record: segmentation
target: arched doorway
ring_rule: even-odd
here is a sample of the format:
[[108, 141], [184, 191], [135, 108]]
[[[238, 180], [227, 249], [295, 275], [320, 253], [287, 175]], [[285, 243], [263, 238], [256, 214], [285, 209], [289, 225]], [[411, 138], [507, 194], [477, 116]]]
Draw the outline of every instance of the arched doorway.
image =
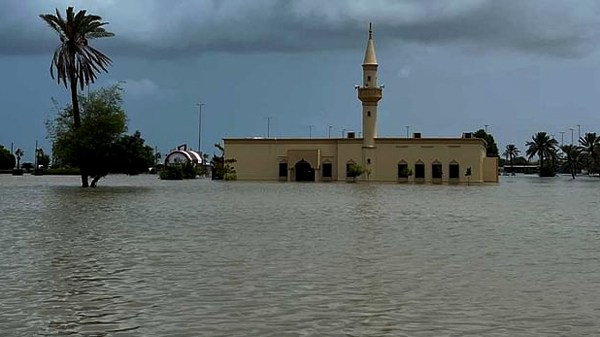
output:
[[311, 182], [315, 181], [315, 172], [314, 170], [308, 162], [303, 159], [295, 164], [295, 171], [296, 181], [311, 181]]

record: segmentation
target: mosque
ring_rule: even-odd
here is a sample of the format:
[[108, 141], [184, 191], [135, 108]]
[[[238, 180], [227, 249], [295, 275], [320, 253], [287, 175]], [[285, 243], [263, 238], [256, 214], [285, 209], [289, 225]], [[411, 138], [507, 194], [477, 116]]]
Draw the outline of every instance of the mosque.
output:
[[362, 103], [362, 139], [351, 132], [345, 138], [224, 138], [225, 158], [237, 160], [234, 165], [238, 180], [278, 181], [314, 181], [321, 182], [353, 180], [350, 168], [355, 164], [365, 169], [365, 173], [358, 179], [378, 182], [425, 183], [441, 184], [498, 183], [498, 161], [496, 157], [486, 157], [486, 142], [467, 133], [455, 138], [423, 138], [420, 133], [414, 133], [412, 138], [391, 137], [379, 138], [377, 134], [377, 116], [378, 102], [383, 98], [383, 87], [377, 84], [378, 65], [371, 24], [362, 68], [363, 76], [362, 85], [357, 87], [358, 98]]

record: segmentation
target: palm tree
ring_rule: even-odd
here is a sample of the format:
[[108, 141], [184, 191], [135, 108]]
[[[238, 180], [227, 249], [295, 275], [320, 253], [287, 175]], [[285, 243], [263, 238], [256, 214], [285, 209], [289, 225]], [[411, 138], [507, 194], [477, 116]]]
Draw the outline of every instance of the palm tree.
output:
[[115, 36], [112, 32], [108, 32], [102, 27], [108, 23], [101, 21], [101, 16], [86, 14], [86, 10], [81, 10], [75, 14], [73, 7], [68, 7], [66, 11], [66, 21], [56, 8], [56, 15], [50, 14], [41, 14], [40, 17], [59, 35], [61, 43], [55, 50], [50, 69], [51, 77], [55, 79], [55, 73], [59, 84], [63, 82], [64, 86], [70, 85], [73, 110], [74, 127], [78, 128], [81, 122], [78, 101], [77, 84], [83, 90], [84, 86], [94, 82], [101, 70], [107, 72], [106, 68], [111, 62], [110, 58], [87, 43], [89, 39]]
[[[57, 78], [59, 85], [62, 81], [66, 88], [70, 86], [71, 93], [74, 129], [78, 129], [81, 125], [80, 111], [77, 88], [78, 83], [82, 91], [86, 85], [94, 82], [99, 72], [103, 71], [107, 72], [107, 67], [111, 62], [110, 58], [87, 43], [89, 39], [114, 36], [114, 34], [106, 31], [103, 27], [108, 22], [102, 22], [101, 16], [87, 14], [85, 10], [81, 10], [75, 14], [73, 7], [68, 7], [66, 11], [66, 18], [62, 17], [58, 9], [56, 9], [56, 14], [41, 14], [40, 18], [46, 22], [59, 36], [61, 42], [54, 52], [50, 68], [51, 78]], [[88, 186], [86, 169], [80, 165], [83, 188]]]
[[519, 155], [520, 154], [520, 150], [513, 144], [507, 144], [505, 150], [503, 154], [510, 162], [511, 167], [511, 171], [514, 175], [513, 159]]
[[526, 153], [529, 159], [536, 155], [539, 157], [540, 169], [540, 176], [545, 176], [553, 173], [545, 173], [544, 158], [556, 158], [556, 150], [558, 143], [555, 139], [550, 137], [546, 132], [539, 132], [532, 136], [532, 141], [526, 143], [527, 148]]
[[586, 168], [588, 171], [588, 175], [595, 173], [596, 169], [596, 163], [598, 159], [597, 157], [599, 153], [600, 139], [595, 133], [587, 133], [578, 140], [582, 148], [582, 152], [586, 163]]
[[14, 154], [17, 160], [17, 169], [20, 169], [20, 160], [23, 155], [24, 155], [24, 151], [19, 148], [15, 151], [15, 153]]
[[566, 156], [566, 164], [572, 176], [572, 179], [575, 179], [576, 174], [577, 166], [579, 162], [579, 156], [581, 152], [581, 148], [575, 145], [563, 145], [565, 146], [561, 146], [561, 150], [563, 151]]

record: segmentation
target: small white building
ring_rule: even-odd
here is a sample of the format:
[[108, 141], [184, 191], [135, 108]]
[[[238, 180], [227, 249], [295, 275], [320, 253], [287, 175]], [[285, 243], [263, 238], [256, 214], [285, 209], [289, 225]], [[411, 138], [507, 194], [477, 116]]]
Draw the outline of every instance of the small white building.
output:
[[200, 153], [192, 150], [187, 150], [187, 145], [184, 144], [177, 147], [177, 149], [173, 150], [166, 155], [164, 162], [164, 166], [169, 166], [181, 164], [191, 163], [195, 165], [208, 165], [202, 157]]

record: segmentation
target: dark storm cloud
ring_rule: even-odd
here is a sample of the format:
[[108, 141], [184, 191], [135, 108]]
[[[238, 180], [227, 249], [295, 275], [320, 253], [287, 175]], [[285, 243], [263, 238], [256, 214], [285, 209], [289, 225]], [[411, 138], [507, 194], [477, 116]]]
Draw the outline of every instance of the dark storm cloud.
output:
[[[118, 35], [109, 42], [95, 42], [113, 55], [118, 54], [161, 57], [183, 56], [207, 52], [225, 52], [238, 53], [312, 51], [357, 48], [357, 35], [364, 34], [367, 22], [371, 21], [375, 23], [379, 41], [402, 43], [406, 41], [431, 44], [455, 44], [482, 49], [505, 49], [567, 57], [583, 55], [594, 49], [598, 41], [599, 21], [599, 9], [595, 0], [564, 1], [560, 0], [375, 0], [330, 1], [312, 0], [266, 0], [160, 1], [156, 0], [134, 1], [105, 0], [101, 1], [74, 1], [76, 8], [85, 8], [110, 22], [109, 29]], [[51, 12], [56, 7], [63, 9], [72, 2], [58, 0], [42, 2], [38, 1], [6, 0], [0, 13], [0, 54], [21, 54], [48, 53], [56, 44], [56, 38], [36, 15]]]

